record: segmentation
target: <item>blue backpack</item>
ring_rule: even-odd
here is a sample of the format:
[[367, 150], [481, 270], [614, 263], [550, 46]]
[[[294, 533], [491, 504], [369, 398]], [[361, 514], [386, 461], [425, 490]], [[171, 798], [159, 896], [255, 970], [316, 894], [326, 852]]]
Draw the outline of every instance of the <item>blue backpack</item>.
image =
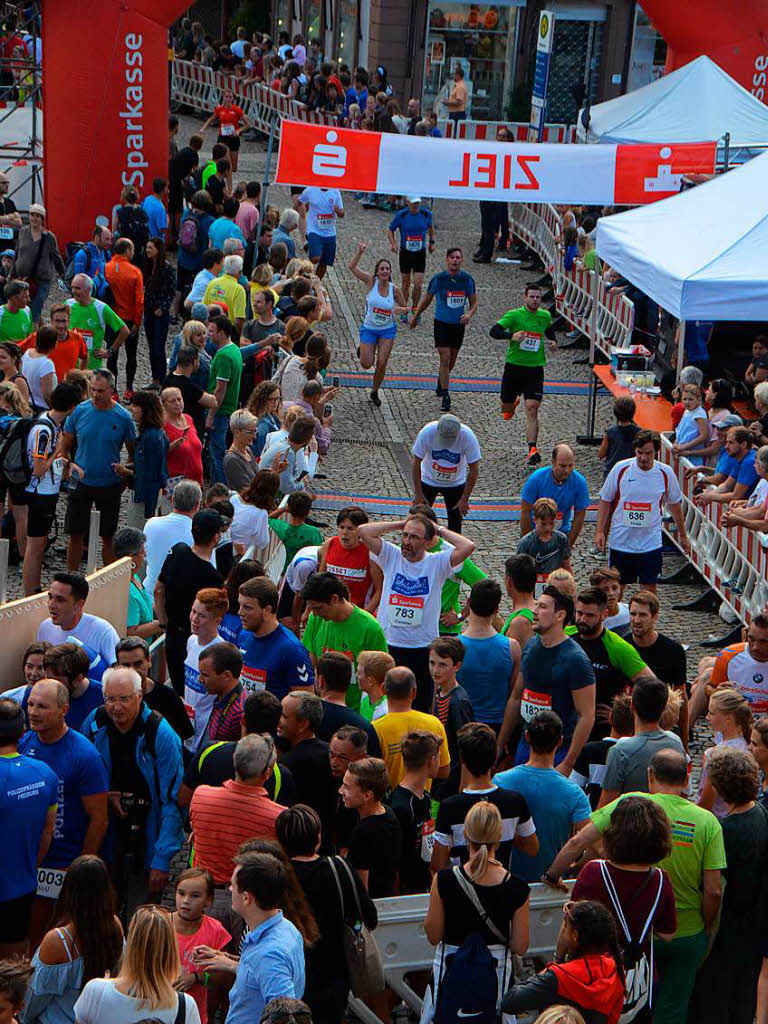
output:
[[[445, 957], [445, 969], [444, 973], [442, 957], [440, 980], [437, 993], [433, 1024], [466, 1024], [468, 1019], [474, 1024], [496, 1024], [498, 1017], [497, 1009], [499, 996], [496, 959], [490, 951], [486, 942], [479, 933], [470, 933], [456, 952]], [[481, 903], [474, 888], [458, 866], [454, 866], [453, 873], [460, 888], [465, 894], [484, 923], [502, 946], [508, 947], [508, 938], [503, 935], [490, 918]], [[505, 957], [504, 984], [506, 980], [506, 967], [508, 953]]]

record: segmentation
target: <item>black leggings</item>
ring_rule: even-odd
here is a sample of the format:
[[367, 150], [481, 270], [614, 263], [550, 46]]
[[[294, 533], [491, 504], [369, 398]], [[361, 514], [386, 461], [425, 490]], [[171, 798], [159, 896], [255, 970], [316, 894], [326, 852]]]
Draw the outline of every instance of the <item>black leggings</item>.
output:
[[422, 490], [429, 505], [432, 506], [438, 494], [442, 494], [446, 505], [448, 529], [457, 533], [461, 533], [462, 523], [462, 516], [458, 509], [458, 504], [465, 490], [465, 484], [450, 487], [436, 486], [422, 482]]
[[[132, 328], [124, 344], [126, 356], [126, 389], [132, 392], [134, 384], [137, 367], [137, 352], [139, 332], [139, 327]], [[119, 349], [115, 352], [110, 352], [107, 362], [107, 367], [114, 375], [117, 388], [118, 371]]]

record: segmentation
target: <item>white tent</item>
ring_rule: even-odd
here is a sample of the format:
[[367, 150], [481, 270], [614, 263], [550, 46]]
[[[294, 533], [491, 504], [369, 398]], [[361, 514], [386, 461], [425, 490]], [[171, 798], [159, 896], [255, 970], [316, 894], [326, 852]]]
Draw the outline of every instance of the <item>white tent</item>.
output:
[[731, 147], [768, 145], [768, 108], [706, 56], [701, 56], [688, 64], [639, 89], [590, 108], [590, 127], [587, 135], [581, 121], [581, 110], [577, 123], [577, 134], [581, 141], [616, 143], [694, 142], [719, 140], [729, 132]]
[[768, 249], [768, 152], [742, 166], [674, 197], [598, 220], [596, 246], [599, 256], [678, 319], [727, 320], [768, 320], [768, 276], [766, 260]]

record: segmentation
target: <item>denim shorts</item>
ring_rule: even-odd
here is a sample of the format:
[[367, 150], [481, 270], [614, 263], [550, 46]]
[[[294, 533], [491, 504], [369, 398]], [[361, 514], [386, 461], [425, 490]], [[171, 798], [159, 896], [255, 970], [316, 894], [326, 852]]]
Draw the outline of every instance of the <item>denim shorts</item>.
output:
[[307, 233], [308, 251], [308, 255], [311, 261], [319, 257], [321, 263], [327, 266], [333, 266], [336, 252], [336, 236], [322, 236], [313, 232]]

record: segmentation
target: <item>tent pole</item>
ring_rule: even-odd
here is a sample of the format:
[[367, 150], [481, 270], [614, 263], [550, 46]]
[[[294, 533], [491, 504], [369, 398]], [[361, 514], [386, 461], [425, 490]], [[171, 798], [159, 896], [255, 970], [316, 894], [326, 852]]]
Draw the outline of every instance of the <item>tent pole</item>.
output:
[[601, 439], [594, 434], [596, 411], [596, 400], [598, 385], [598, 381], [594, 372], [598, 318], [598, 307], [600, 275], [596, 270], [591, 272], [592, 307], [590, 317], [590, 346], [589, 353], [590, 385], [588, 397], [586, 433], [576, 438], [579, 444], [594, 446], [600, 444]]
[[724, 138], [724, 164], [722, 173], [726, 173], [729, 169], [730, 147], [730, 133], [726, 131]]
[[685, 340], [686, 322], [683, 318], [679, 322], [677, 358], [676, 371], [676, 384], [679, 384], [680, 376], [683, 366]]

